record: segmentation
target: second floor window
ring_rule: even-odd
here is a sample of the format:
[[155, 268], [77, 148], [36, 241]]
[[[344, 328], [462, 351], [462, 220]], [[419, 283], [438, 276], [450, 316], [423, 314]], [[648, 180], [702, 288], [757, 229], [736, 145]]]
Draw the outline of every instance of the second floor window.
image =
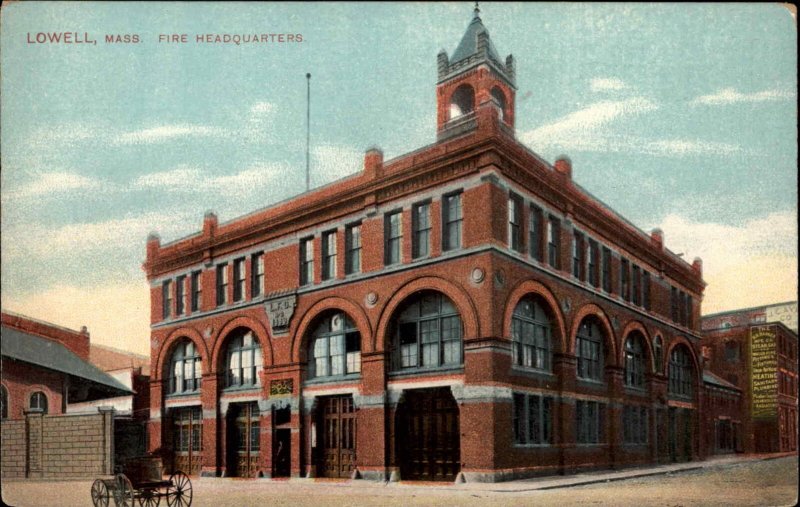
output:
[[572, 249], [572, 257], [573, 261], [572, 272], [574, 277], [583, 280], [583, 256], [584, 252], [583, 247], [583, 236], [581, 233], [575, 232], [573, 236]]
[[346, 274], [351, 274], [361, 272], [361, 224], [359, 223], [347, 225], [345, 232], [345, 251], [345, 270]]
[[171, 316], [172, 306], [172, 280], [168, 280], [163, 282], [162, 287], [162, 300], [163, 304], [162, 313], [163, 318], [166, 319]]
[[202, 378], [202, 363], [201, 358], [193, 342], [185, 338], [175, 349], [172, 355], [170, 365], [169, 394], [180, 394], [196, 392], [200, 390]]
[[602, 258], [601, 262], [602, 276], [602, 286], [604, 291], [610, 294], [612, 290], [611, 269], [611, 251], [606, 247], [602, 247]]
[[412, 258], [421, 258], [430, 255], [430, 233], [431, 229], [430, 212], [430, 203], [419, 203], [412, 206]]
[[689, 354], [684, 346], [680, 345], [674, 348], [670, 354], [668, 377], [668, 393], [682, 397], [691, 397], [693, 384], [692, 379], [692, 366]]
[[550, 371], [552, 362], [551, 329], [550, 320], [542, 307], [529, 296], [520, 301], [514, 311], [512, 318], [512, 360], [514, 365], [533, 368], [545, 371]]
[[513, 250], [518, 251], [522, 251], [522, 233], [521, 229], [522, 213], [522, 206], [519, 197], [512, 194], [508, 200], [508, 237], [509, 247]]
[[226, 376], [226, 387], [245, 387], [256, 386], [260, 384], [259, 373], [262, 368], [262, 355], [260, 346], [252, 331], [246, 330], [238, 330], [229, 339], [226, 354], [227, 361]]
[[393, 319], [394, 331], [394, 369], [425, 367], [457, 366], [462, 364], [462, 329], [460, 316], [452, 302], [445, 296], [435, 292], [422, 292], [414, 296], [399, 309], [399, 316]]
[[642, 346], [642, 339], [639, 335], [629, 336], [625, 343], [624, 381], [626, 386], [637, 388], [642, 388], [644, 385], [644, 356]]
[[530, 210], [529, 241], [529, 252], [532, 258], [538, 261], [542, 262], [542, 237], [543, 233], [542, 228], [542, 224], [543, 218], [541, 209], [535, 205], [531, 205]]
[[187, 276], [183, 275], [176, 278], [176, 315], [180, 315], [184, 314], [185, 308], [185, 289], [186, 277]]
[[599, 328], [595, 322], [591, 320], [584, 320], [581, 325], [578, 331], [576, 344], [577, 366], [577, 373], [579, 378], [597, 381], [603, 381], [603, 363], [602, 336]]
[[262, 251], [251, 256], [251, 297], [255, 298], [261, 295], [265, 289], [264, 283], [265, 279], [265, 272], [264, 255]]
[[201, 271], [196, 271], [191, 274], [191, 311], [194, 312], [199, 311], [200, 307], [202, 290], [202, 284]]
[[233, 299], [235, 303], [244, 299], [246, 278], [245, 275], [245, 258], [240, 258], [235, 260], [233, 266], [234, 276]]
[[336, 230], [323, 233], [322, 238], [322, 271], [321, 276], [322, 280], [329, 280], [336, 277], [337, 248], [336, 239]]
[[226, 304], [227, 300], [228, 276], [228, 263], [218, 264], [216, 270], [216, 280], [217, 284], [216, 289], [216, 295], [217, 307]]
[[442, 212], [443, 216], [442, 225], [443, 229], [442, 240], [442, 250], [445, 251], [461, 248], [461, 233], [462, 215], [461, 194], [457, 193], [444, 196], [443, 199]]
[[300, 285], [302, 286], [307, 285], [313, 282], [313, 274], [314, 270], [313, 261], [313, 237], [309, 237], [301, 240], [300, 247]]
[[548, 264], [554, 268], [560, 269], [560, 222], [557, 218], [550, 216], [547, 224], [548, 230], [547, 229], [548, 245]]
[[587, 263], [588, 280], [591, 285], [595, 287], [599, 287], [599, 274], [597, 262], [598, 258], [598, 246], [597, 242], [593, 240], [589, 240], [587, 249], [588, 265]]
[[385, 265], [392, 265], [400, 262], [401, 258], [402, 236], [402, 211], [397, 211], [386, 215], [385, 216], [384, 232], [385, 242]]
[[361, 361], [360, 354], [360, 334], [352, 321], [344, 313], [336, 313], [320, 321], [312, 335], [309, 346], [309, 378], [315, 378], [333, 376], [341, 376], [360, 372]]

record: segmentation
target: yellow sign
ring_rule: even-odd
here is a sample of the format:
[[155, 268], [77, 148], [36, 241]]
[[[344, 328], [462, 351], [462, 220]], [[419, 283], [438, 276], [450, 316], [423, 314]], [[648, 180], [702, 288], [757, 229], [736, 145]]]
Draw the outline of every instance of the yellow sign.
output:
[[777, 418], [777, 368], [776, 335], [775, 329], [770, 326], [751, 327], [750, 345], [751, 379], [751, 412], [753, 418]]

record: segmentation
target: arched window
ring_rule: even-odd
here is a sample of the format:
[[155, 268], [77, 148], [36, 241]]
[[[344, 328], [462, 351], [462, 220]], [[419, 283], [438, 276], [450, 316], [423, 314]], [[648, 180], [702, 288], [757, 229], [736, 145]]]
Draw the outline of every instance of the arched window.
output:
[[659, 374], [663, 372], [663, 344], [661, 336], [656, 336], [654, 342], [654, 354], [655, 366], [656, 370]]
[[29, 405], [29, 410], [37, 410], [42, 412], [47, 415], [48, 411], [48, 401], [46, 396], [42, 391], [37, 391], [30, 396]]
[[462, 326], [460, 317], [453, 303], [445, 296], [437, 292], [428, 291], [416, 294], [400, 307], [394, 321], [394, 368], [399, 369], [425, 367], [456, 366], [462, 364]]
[[247, 329], [239, 329], [230, 334], [226, 356], [226, 387], [232, 388], [239, 387], [253, 387], [260, 384], [258, 373], [262, 370], [262, 355], [260, 346], [253, 332]]
[[692, 396], [692, 367], [690, 355], [685, 346], [679, 345], [674, 348], [670, 354], [668, 378], [669, 383], [668, 386], [669, 393], [679, 396], [688, 397]]
[[547, 314], [541, 305], [531, 297], [525, 297], [517, 304], [512, 317], [512, 348], [513, 364], [551, 372], [552, 362], [551, 323]]
[[603, 351], [603, 336], [595, 320], [591, 318], [586, 318], [582, 322], [578, 330], [576, 344], [577, 368], [577, 374], [579, 378], [598, 381], [603, 381], [603, 368], [604, 364]]
[[339, 312], [330, 315], [322, 319], [313, 331], [309, 345], [309, 378], [316, 378], [360, 373], [360, 348], [361, 336], [352, 320], [343, 313]]
[[642, 343], [643, 337], [638, 333], [632, 333], [627, 339], [625, 343], [625, 350], [624, 373], [625, 385], [631, 387], [640, 388], [644, 386], [644, 356]]
[[8, 404], [8, 394], [7, 390], [5, 386], [0, 385], [0, 411], [2, 419], [7, 419], [9, 411]]
[[498, 87], [493, 87], [491, 91], [491, 95], [497, 103], [500, 109], [500, 119], [505, 121], [506, 109], [506, 102], [505, 95], [502, 90]]
[[475, 103], [474, 91], [472, 87], [466, 84], [463, 84], [457, 88], [451, 97], [450, 112], [450, 120], [454, 119], [470, 113], [474, 110], [474, 101]]
[[196, 392], [200, 390], [202, 378], [202, 360], [193, 341], [184, 338], [176, 347], [172, 354], [170, 362], [169, 379], [169, 394], [182, 394]]

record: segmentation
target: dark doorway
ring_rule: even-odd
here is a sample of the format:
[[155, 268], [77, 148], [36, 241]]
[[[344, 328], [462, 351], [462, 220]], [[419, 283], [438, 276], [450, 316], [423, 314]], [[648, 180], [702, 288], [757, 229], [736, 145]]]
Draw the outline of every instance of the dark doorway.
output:
[[260, 413], [256, 402], [249, 403], [239, 403], [231, 405], [228, 411], [227, 428], [227, 470], [230, 476], [243, 477], [256, 477], [259, 469], [260, 435]]
[[350, 477], [355, 467], [356, 447], [355, 443], [356, 433], [356, 416], [352, 395], [328, 397], [320, 399], [320, 414], [319, 427], [321, 431], [319, 435], [321, 447], [319, 455], [318, 472], [325, 477], [335, 477], [339, 478]]
[[171, 472], [180, 470], [189, 475], [199, 475], [202, 465], [202, 412], [200, 407], [173, 408], [172, 415], [171, 442], [173, 453]]
[[449, 388], [441, 388], [413, 390], [405, 391], [405, 399], [398, 409], [398, 420], [396, 436], [396, 447], [403, 480], [453, 481], [460, 470], [460, 451], [459, 410]]
[[287, 428], [275, 429], [273, 441], [273, 464], [274, 470], [273, 477], [290, 477], [291, 437], [291, 429]]

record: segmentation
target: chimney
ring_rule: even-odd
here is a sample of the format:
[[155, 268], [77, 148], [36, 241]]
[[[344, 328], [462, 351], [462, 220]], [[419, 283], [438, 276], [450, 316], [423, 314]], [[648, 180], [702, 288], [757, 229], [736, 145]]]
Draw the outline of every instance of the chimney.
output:
[[663, 250], [664, 245], [663, 232], [660, 228], [655, 228], [651, 230], [651, 240], [656, 246], [659, 250]]
[[693, 270], [701, 277], [702, 277], [703, 265], [702, 259], [698, 257], [695, 257], [693, 261], [692, 266]]
[[369, 179], [373, 179], [380, 175], [383, 167], [383, 152], [377, 147], [371, 147], [365, 152], [364, 161], [364, 170], [365, 174]]
[[571, 160], [567, 155], [562, 155], [557, 158], [554, 165], [556, 172], [562, 175], [568, 180], [572, 180], [572, 165]]
[[160, 247], [160, 235], [156, 232], [150, 232], [147, 237], [146, 250], [146, 256], [149, 261], [156, 258], [158, 254]]
[[217, 214], [210, 210], [205, 213], [204, 217], [203, 226], [203, 236], [209, 236], [214, 234], [217, 228], [218, 222]]

